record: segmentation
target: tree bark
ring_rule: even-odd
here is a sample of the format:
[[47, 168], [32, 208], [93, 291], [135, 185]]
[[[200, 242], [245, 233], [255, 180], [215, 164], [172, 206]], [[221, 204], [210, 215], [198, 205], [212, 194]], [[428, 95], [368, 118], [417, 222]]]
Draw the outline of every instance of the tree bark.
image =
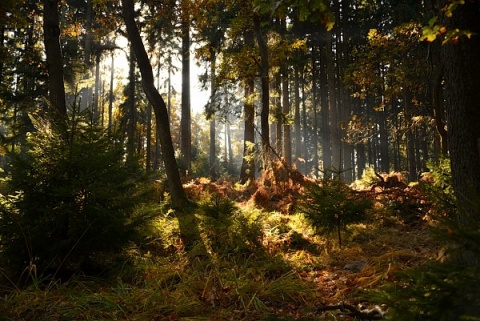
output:
[[160, 140], [172, 203], [172, 207], [177, 208], [181, 208], [187, 204], [187, 199], [181, 182], [178, 168], [174, 153], [173, 143], [172, 142], [168, 114], [166, 105], [163, 99], [155, 87], [153, 74], [151, 65], [134, 18], [134, 0], [122, 0], [122, 13], [127, 29], [128, 37], [134, 49], [136, 58], [142, 77], [142, 82], [147, 98], [152, 105], [156, 118], [156, 124]]
[[280, 72], [275, 72], [275, 79], [273, 83], [273, 88], [272, 88], [275, 93], [274, 101], [275, 111], [275, 138], [272, 137], [272, 142], [275, 142], [275, 150], [279, 156], [283, 156], [283, 127], [282, 129], [283, 121], [282, 106], [281, 99], [282, 95], [281, 84], [281, 76]]
[[[255, 124], [255, 109], [253, 97], [255, 85], [254, 79], [251, 75], [247, 75], [245, 82], [244, 97], [244, 134], [243, 157], [240, 175], [240, 181], [243, 185], [248, 181], [254, 181], [255, 177]], [[254, 34], [249, 30], [244, 32], [245, 46], [248, 47], [253, 48], [254, 44]]]
[[337, 97], [336, 90], [335, 68], [336, 61], [335, 56], [335, 52], [333, 48], [333, 36], [332, 32], [328, 32], [326, 36], [328, 40], [326, 42], [326, 62], [328, 85], [328, 120], [326, 123], [329, 128], [324, 131], [329, 133], [329, 143], [324, 145], [326, 151], [330, 145], [331, 155], [331, 166], [339, 170], [343, 167], [340, 163], [341, 145], [338, 123], [339, 118], [338, 115]]
[[309, 163], [309, 157], [306, 155], [309, 155], [309, 151], [307, 141], [309, 136], [309, 132], [307, 122], [307, 105], [306, 103], [307, 97], [305, 85], [305, 70], [302, 70], [301, 83], [302, 99], [302, 120], [303, 146], [304, 168], [304, 173], [305, 175], [309, 174], [310, 171], [308, 163]]
[[299, 169], [300, 167], [300, 158], [302, 158], [302, 142], [301, 129], [300, 122], [301, 124], [300, 109], [300, 74], [299, 69], [301, 68], [297, 66], [295, 69], [294, 78], [294, 97], [295, 101], [294, 112], [294, 120], [295, 150], [296, 168]]
[[408, 172], [408, 180], [411, 182], [416, 180], [417, 176], [416, 158], [415, 147], [414, 135], [412, 125], [411, 123], [412, 119], [412, 96], [410, 88], [404, 88], [404, 109], [406, 121], [408, 127], [406, 133], [407, 154]]
[[49, 75], [48, 82], [49, 98], [50, 102], [56, 109], [60, 115], [66, 115], [66, 100], [64, 82], [63, 59], [60, 44], [59, 12], [58, 7], [59, 0], [44, 0], [44, 19], [43, 23], [47, 70]]
[[261, 104], [262, 108], [260, 117], [261, 127], [262, 151], [263, 155], [263, 168], [265, 169], [269, 166], [270, 158], [270, 133], [269, 122], [270, 106], [269, 84], [270, 80], [269, 75], [269, 63], [267, 42], [261, 28], [261, 19], [258, 15], [254, 15], [254, 30], [260, 53], [261, 60], [260, 65], [261, 91]]
[[[320, 86], [321, 128], [321, 142], [322, 150], [323, 170], [325, 171], [329, 169], [332, 165], [331, 155], [331, 142], [330, 123], [329, 106], [328, 93], [327, 58], [330, 53], [327, 53], [327, 49], [326, 42], [322, 41], [320, 44], [320, 69], [319, 76]], [[328, 37], [322, 30], [321, 37]]]
[[99, 101], [100, 95], [100, 88], [101, 80], [100, 71], [101, 53], [99, 50], [96, 54], [95, 61], [95, 74], [94, 93], [94, 97], [93, 116], [93, 120], [95, 124], [98, 124], [100, 119]]
[[460, 206], [459, 219], [461, 226], [468, 227], [473, 223], [478, 227], [480, 216], [479, 206], [480, 202], [480, 131], [478, 127], [480, 118], [480, 92], [479, 88], [480, 72], [480, 0], [472, 0], [458, 6], [451, 19], [446, 19], [449, 30], [459, 29], [473, 32], [471, 39], [461, 35], [458, 39], [450, 41], [443, 46], [445, 89], [445, 105], [447, 113], [448, 135], [448, 143], [451, 160], [451, 165], [453, 184]]
[[[181, 114], [181, 149], [185, 170], [189, 173], [191, 173], [192, 151], [191, 134], [191, 111], [190, 88], [190, 25], [189, 0], [182, 0], [182, 25], [181, 29], [182, 33], [182, 91]], [[170, 83], [169, 85], [169, 94], [170, 92]], [[187, 174], [185, 171], [183, 175]]]
[[389, 173], [390, 169], [389, 143], [389, 134], [388, 127], [387, 118], [386, 103], [381, 111], [377, 111], [378, 117], [377, 116], [378, 122], [380, 146], [379, 151], [380, 149], [380, 169], [382, 172]]
[[216, 83], [215, 79], [216, 69], [216, 54], [213, 48], [211, 48], [210, 74], [211, 78], [210, 80], [211, 92], [211, 98], [210, 98], [212, 106], [210, 107], [212, 108], [209, 125], [210, 142], [209, 149], [209, 157], [210, 175], [213, 180], [215, 180], [217, 176], [216, 137], [216, 122], [215, 118], [216, 108], [216, 103], [215, 99], [216, 91]]
[[113, 92], [114, 84], [114, 53], [112, 52], [111, 62], [110, 79], [109, 95], [108, 116], [108, 132], [111, 133], [113, 121], [113, 102], [114, 96]]
[[283, 145], [284, 153], [283, 153], [285, 161], [287, 165], [291, 166], [292, 164], [291, 127], [289, 121], [290, 109], [289, 80], [288, 69], [285, 65], [282, 68], [282, 103], [283, 113], [285, 120], [283, 132]]
[[[312, 68], [312, 105], [313, 113], [312, 146], [312, 151], [313, 155], [312, 160], [313, 162], [312, 167], [312, 171], [315, 176], [319, 176], [319, 152], [318, 148], [319, 142], [319, 132], [318, 107], [318, 77], [319, 72], [318, 71], [317, 55], [320, 48], [314, 43], [312, 47], [312, 62], [311, 60]], [[320, 80], [320, 86], [324, 85]], [[323, 103], [323, 98], [320, 102]]]
[[130, 43], [129, 64], [129, 81], [127, 93], [126, 109], [126, 121], [127, 143], [126, 149], [127, 155], [127, 162], [131, 163], [134, 162], [135, 156], [135, 132], [136, 122], [135, 118], [136, 114], [135, 109], [135, 89], [136, 85], [135, 72], [135, 55], [132, 42]]

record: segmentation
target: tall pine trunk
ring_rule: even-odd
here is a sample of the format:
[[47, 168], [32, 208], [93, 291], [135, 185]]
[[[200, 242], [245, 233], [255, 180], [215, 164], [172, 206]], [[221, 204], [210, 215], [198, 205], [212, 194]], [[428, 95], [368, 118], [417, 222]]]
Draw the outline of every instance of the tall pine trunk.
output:
[[255, 145], [255, 129], [254, 125], [255, 115], [255, 109], [253, 101], [254, 87], [254, 78], [248, 78], [245, 83], [244, 96], [244, 133], [243, 156], [240, 178], [240, 183], [245, 184], [248, 180], [253, 181], [255, 178], [255, 159], [254, 155], [255, 151], [254, 147]]
[[129, 66], [129, 79], [127, 99], [126, 106], [127, 111], [126, 116], [127, 132], [127, 145], [126, 149], [127, 153], [127, 162], [134, 163], [135, 155], [135, 140], [136, 114], [135, 110], [136, 106], [135, 99], [135, 89], [136, 85], [135, 72], [135, 55], [133, 45], [134, 44], [130, 43]]
[[416, 180], [417, 176], [416, 158], [415, 147], [414, 134], [411, 123], [412, 117], [412, 97], [411, 90], [405, 87], [404, 92], [404, 109], [405, 113], [406, 123], [408, 127], [406, 133], [406, 139], [407, 159], [408, 169], [407, 167], [408, 175], [408, 180], [411, 182]]
[[[244, 134], [243, 157], [240, 175], [240, 180], [243, 185], [248, 181], [253, 181], [255, 178], [255, 148], [254, 150], [255, 142], [255, 109], [253, 97], [255, 81], [251, 75], [247, 75], [245, 82], [244, 97]], [[244, 31], [245, 45], [247, 47], [254, 47], [254, 35], [250, 30]]]
[[111, 62], [110, 79], [109, 97], [108, 114], [108, 130], [110, 134], [111, 132], [113, 121], [113, 101], [114, 97], [113, 93], [114, 83], [114, 65], [115, 67], [114, 60], [114, 53], [112, 52]]
[[292, 165], [292, 155], [291, 126], [289, 122], [290, 108], [289, 78], [288, 68], [285, 66], [283, 66], [282, 71], [282, 102], [283, 112], [285, 120], [283, 127], [283, 148], [284, 152], [283, 152], [285, 163], [290, 166]]
[[275, 75], [274, 87], [275, 97], [274, 95], [275, 116], [276, 120], [275, 125], [275, 137], [271, 139], [275, 142], [275, 150], [278, 155], [283, 155], [283, 129], [282, 127], [283, 123], [282, 106], [281, 99], [282, 95], [281, 84], [281, 75], [279, 71]]
[[[449, 42], [443, 46], [443, 60], [445, 64], [445, 101], [447, 113], [449, 151], [451, 158], [451, 165], [453, 184], [460, 205], [459, 222], [462, 227], [478, 226], [480, 219], [480, 132], [479, 128], [480, 112], [480, 92], [479, 88], [480, 72], [480, 0], [466, 1], [455, 10], [452, 18], [447, 19], [448, 29], [470, 30], [473, 34], [471, 39], [461, 35], [458, 40]], [[471, 263], [475, 260], [478, 265], [480, 258], [472, 258], [470, 253], [466, 253], [465, 258], [466, 263]]]
[[[189, 0], [183, 0], [181, 4], [182, 8], [182, 25], [181, 29], [182, 33], [182, 91], [181, 114], [181, 151], [185, 169], [189, 173], [191, 173], [192, 151], [191, 135], [192, 137], [191, 128], [190, 83], [190, 23]], [[168, 92], [170, 97], [170, 65], [169, 68], [169, 85]], [[170, 98], [168, 103], [170, 107]], [[183, 175], [187, 174], [185, 171]]]
[[270, 164], [270, 130], [269, 125], [270, 103], [269, 84], [270, 80], [269, 75], [269, 63], [267, 42], [261, 28], [261, 18], [257, 15], [254, 16], [254, 30], [260, 53], [261, 62], [260, 63], [261, 95], [261, 113], [260, 117], [261, 127], [261, 132], [263, 164], [264, 171]]
[[[330, 121], [329, 112], [328, 89], [327, 62], [327, 56], [331, 53], [327, 53], [327, 49], [325, 41], [322, 40], [320, 50], [320, 73], [319, 71], [320, 79], [320, 90], [321, 122], [321, 142], [322, 150], [323, 170], [327, 170], [332, 166], [331, 155]], [[325, 36], [325, 32], [320, 33]]]
[[49, 98], [50, 102], [59, 113], [61, 115], [66, 116], [66, 100], [64, 82], [63, 59], [60, 44], [59, 12], [58, 9], [59, 0], [44, 0], [44, 15], [43, 19], [44, 39], [48, 77], [48, 82]]
[[294, 97], [295, 101], [294, 112], [294, 133], [295, 137], [294, 141], [295, 146], [295, 150], [296, 168], [299, 169], [300, 167], [300, 158], [304, 157], [302, 154], [302, 135], [301, 128], [300, 123], [301, 125], [300, 105], [301, 101], [300, 100], [300, 74], [298, 65], [295, 69], [294, 78]]
[[211, 90], [211, 95], [210, 99], [212, 104], [210, 108], [212, 109], [210, 113], [211, 118], [209, 124], [210, 137], [209, 154], [210, 177], [215, 180], [217, 176], [216, 137], [216, 122], [215, 118], [216, 102], [215, 103], [216, 87], [215, 75], [216, 73], [216, 55], [214, 50], [212, 47], [211, 52], [210, 70], [211, 76], [210, 82]]
[[[341, 151], [341, 145], [338, 124], [338, 112], [336, 88], [335, 63], [336, 63], [335, 54], [332, 41], [333, 35], [332, 31], [327, 33], [326, 52], [326, 61], [328, 85], [328, 120], [325, 120], [325, 125], [329, 128], [324, 131], [329, 133], [329, 142], [325, 141], [324, 147], [326, 151], [330, 145], [331, 155], [331, 166], [337, 169], [342, 168], [340, 157]], [[327, 115], [324, 112], [324, 117]]]

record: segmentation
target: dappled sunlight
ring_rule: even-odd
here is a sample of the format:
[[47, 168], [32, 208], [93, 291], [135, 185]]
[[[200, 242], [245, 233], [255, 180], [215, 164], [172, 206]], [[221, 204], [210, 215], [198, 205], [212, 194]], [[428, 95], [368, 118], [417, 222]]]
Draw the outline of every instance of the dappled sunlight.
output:
[[[329, 320], [335, 316], [338, 304], [350, 303], [353, 313], [359, 313], [355, 307], [365, 293], [384, 284], [396, 281], [396, 272], [407, 270], [435, 258], [438, 247], [429, 234], [428, 224], [419, 219], [417, 224], [405, 223], [395, 212], [380, 204], [388, 203], [390, 193], [382, 191], [382, 197], [377, 199], [376, 193], [365, 192], [377, 202], [369, 216], [364, 221], [350, 225], [342, 232], [344, 243], [342, 247], [335, 241], [318, 235], [302, 213], [291, 214], [287, 211], [269, 211], [245, 200], [249, 190], [239, 188], [226, 182], [214, 183], [202, 179], [190, 182], [189, 194], [197, 204], [183, 211], [168, 210], [168, 205], [145, 229], [146, 240], [127, 250], [124, 261], [111, 283], [93, 280], [91, 289], [74, 290], [75, 284], [85, 284], [82, 279], [76, 279], [50, 289], [51, 296], [62, 300], [64, 307], [78, 312], [80, 307], [88, 318], [114, 318], [127, 319], [131, 316], [147, 319], [159, 317], [172, 320], [192, 318], [250, 320], [259, 320], [267, 316], [302, 317], [308, 320]], [[23, 302], [24, 296], [11, 296], [9, 309], [13, 315], [24, 308], [21, 304], [16, 309], [13, 302]], [[37, 301], [35, 309], [48, 305], [60, 312], [60, 306], [49, 300]], [[67, 297], [68, 291], [80, 291]]]

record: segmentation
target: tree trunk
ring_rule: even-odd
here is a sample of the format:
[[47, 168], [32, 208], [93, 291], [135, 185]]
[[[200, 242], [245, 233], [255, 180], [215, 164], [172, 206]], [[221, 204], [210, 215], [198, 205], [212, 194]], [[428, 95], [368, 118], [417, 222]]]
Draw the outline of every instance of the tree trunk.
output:
[[438, 66], [433, 68], [439, 69], [434, 74], [431, 87], [432, 87], [432, 97], [433, 113], [433, 117], [435, 121], [435, 127], [439, 136], [440, 149], [442, 154], [446, 156], [448, 153], [448, 134], [446, 129], [444, 107], [444, 100], [442, 96], [443, 68]]
[[[327, 64], [327, 56], [331, 53], [327, 53], [327, 48], [325, 42], [322, 41], [320, 51], [320, 94], [321, 116], [321, 141], [322, 149], [323, 169], [327, 175], [326, 171], [332, 166], [331, 153], [331, 144], [330, 125], [329, 108], [328, 93], [327, 89], [328, 87]], [[324, 35], [326, 34], [322, 33]]]
[[336, 62], [332, 40], [333, 36], [332, 32], [327, 32], [326, 53], [326, 61], [328, 84], [328, 113], [329, 121], [326, 123], [328, 128], [325, 132], [329, 131], [329, 142], [324, 147], [327, 151], [329, 145], [331, 148], [331, 166], [338, 170], [342, 168], [342, 164], [340, 164], [341, 144], [339, 133], [338, 122], [339, 118], [338, 115], [338, 111], [336, 89], [335, 69], [334, 67]]
[[308, 152], [307, 139], [308, 135], [307, 116], [306, 98], [305, 81], [305, 71], [303, 67], [302, 72], [301, 82], [302, 102], [302, 115], [303, 137], [303, 146], [304, 168], [304, 173], [305, 175], [309, 174], [308, 162], [309, 162]]
[[177, 208], [181, 208], [187, 204], [187, 199], [181, 182], [172, 142], [168, 114], [165, 102], [155, 87], [152, 69], [150, 62], [134, 19], [134, 0], [122, 0], [122, 11], [127, 29], [128, 37], [133, 46], [139, 69], [142, 75], [142, 81], [146, 95], [154, 110], [156, 118], [156, 124], [161, 144], [163, 157], [172, 201], [172, 207]]
[[112, 52], [111, 62], [110, 79], [109, 97], [108, 116], [108, 132], [111, 133], [111, 132], [113, 121], [112, 116], [113, 118], [113, 101], [114, 97], [113, 93], [114, 83], [114, 53]]
[[152, 135], [152, 111], [151, 104], [147, 104], [146, 112], [147, 116], [147, 120], [146, 137], [146, 161], [145, 159], [146, 165], [146, 171], [149, 172], [151, 171], [151, 159], [152, 153], [151, 149]]
[[[480, 132], [479, 128], [480, 112], [480, 92], [479, 88], [480, 66], [480, 21], [479, 0], [466, 1], [455, 10], [452, 18], [447, 19], [448, 30], [458, 29], [471, 31], [473, 34], [471, 39], [461, 35], [458, 40], [452, 40], [443, 46], [445, 89], [445, 104], [447, 113], [448, 133], [448, 143], [451, 160], [451, 165], [453, 184], [460, 205], [459, 220], [462, 227], [478, 226], [480, 215], [479, 207], [480, 201]], [[471, 263], [472, 258], [466, 258], [467, 263]]]
[[128, 92], [126, 106], [127, 112], [124, 117], [126, 117], [127, 131], [127, 144], [126, 148], [127, 154], [127, 162], [134, 163], [135, 153], [135, 129], [136, 125], [135, 98], [135, 88], [136, 84], [135, 73], [135, 55], [133, 45], [134, 44], [130, 43], [129, 64], [129, 77]]
[[98, 124], [100, 117], [99, 103], [100, 89], [101, 78], [100, 75], [100, 66], [101, 56], [100, 52], [97, 52], [95, 59], [95, 73], [94, 94], [93, 116], [93, 118], [94, 124]]
[[210, 175], [213, 181], [217, 176], [216, 138], [216, 124], [215, 117], [216, 103], [215, 99], [216, 89], [216, 83], [215, 79], [216, 69], [216, 55], [214, 50], [212, 47], [211, 52], [210, 70], [211, 76], [210, 84], [211, 88], [211, 98], [210, 98], [212, 106], [209, 108], [212, 108], [211, 115], [211, 119], [209, 123], [210, 134], [209, 157]]
[[[255, 129], [254, 125], [255, 115], [255, 109], [253, 101], [254, 87], [254, 78], [248, 78], [245, 83], [244, 101], [244, 133], [243, 156], [240, 178], [240, 183], [245, 184], [248, 180], [253, 181], [255, 178], [255, 160], [254, 156], [255, 150], [254, 148], [255, 144]], [[246, 46], [249, 43], [246, 35]]]
[[379, 134], [380, 146], [379, 151], [380, 149], [380, 169], [382, 172], [389, 173], [390, 169], [389, 145], [389, 134], [388, 130], [386, 105], [384, 103], [382, 110], [377, 111], [378, 115]]
[[285, 121], [283, 127], [284, 127], [283, 132], [283, 147], [284, 151], [283, 156], [284, 154], [285, 163], [291, 166], [292, 164], [291, 127], [289, 122], [290, 108], [289, 81], [288, 68], [285, 66], [283, 66], [282, 71], [282, 101], [283, 113]]
[[[182, 91], [181, 114], [181, 151], [185, 169], [189, 173], [191, 173], [192, 150], [191, 135], [192, 137], [191, 128], [190, 83], [190, 25], [189, 0], [182, 0], [182, 29], [181, 27], [182, 34]], [[169, 94], [170, 92], [170, 83], [169, 85]], [[183, 175], [188, 174], [184, 172]]]
[[59, 0], [44, 0], [44, 17], [43, 22], [45, 51], [46, 53], [46, 60], [48, 75], [48, 82], [49, 98], [50, 102], [59, 113], [61, 115], [66, 116], [66, 100], [64, 82], [63, 60], [59, 38], [60, 34], [59, 21], [58, 6]]
[[[256, 168], [255, 163], [255, 111], [254, 98], [255, 80], [251, 75], [247, 75], [245, 82], [244, 97], [244, 133], [243, 156], [240, 177], [240, 181], [243, 185], [248, 181], [254, 181]], [[246, 47], [254, 47], [254, 35], [251, 30], [247, 30], [244, 32], [245, 44]]]
[[281, 99], [282, 95], [281, 84], [281, 75], [279, 71], [275, 75], [274, 88], [275, 96], [274, 100], [275, 112], [275, 120], [276, 118], [275, 127], [276, 131], [274, 142], [275, 140], [275, 150], [278, 154], [283, 156], [283, 129], [282, 127], [283, 123], [282, 106]]
[[263, 166], [264, 170], [269, 166], [270, 158], [270, 140], [269, 117], [270, 111], [269, 102], [270, 98], [269, 91], [269, 63], [267, 42], [261, 28], [261, 20], [259, 16], [255, 14], [254, 19], [254, 30], [259, 48], [261, 60], [260, 65], [261, 91], [261, 113], [260, 117], [261, 127], [262, 151], [263, 155]]
[[[248, 75], [245, 81], [244, 98], [244, 134], [243, 157], [240, 175], [240, 181], [243, 185], [248, 181], [254, 181], [255, 177], [255, 124], [255, 115], [254, 96], [255, 81], [252, 76]], [[254, 47], [254, 34], [249, 30], [244, 32], [245, 44], [246, 47]]]
[[406, 133], [407, 162], [408, 166], [408, 180], [411, 182], [416, 180], [417, 176], [416, 158], [415, 153], [415, 148], [414, 135], [411, 122], [412, 120], [412, 95], [410, 89], [406, 88], [404, 90], [404, 103], [406, 123], [408, 127]]
[[[316, 44], [312, 48], [312, 96], [313, 122], [312, 144], [312, 148], [313, 158], [312, 156], [313, 164], [313, 174], [318, 177], [319, 173], [319, 152], [318, 147], [319, 143], [319, 139], [318, 135], [319, 131], [318, 108], [318, 91], [317, 89], [318, 73], [317, 54], [320, 49]], [[320, 86], [322, 86], [322, 82], [320, 80]]]
[[301, 67], [296, 67], [294, 77], [294, 100], [295, 98], [294, 120], [295, 150], [296, 168], [300, 170], [300, 158], [305, 157], [302, 154], [302, 142], [301, 129], [300, 122], [301, 124], [300, 109], [300, 75], [299, 68]]

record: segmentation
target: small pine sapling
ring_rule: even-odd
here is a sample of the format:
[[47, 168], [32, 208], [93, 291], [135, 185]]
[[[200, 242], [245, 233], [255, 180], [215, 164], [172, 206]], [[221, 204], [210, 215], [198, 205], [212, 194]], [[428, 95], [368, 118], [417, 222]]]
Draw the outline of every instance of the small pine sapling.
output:
[[304, 214], [306, 218], [312, 225], [317, 234], [329, 237], [333, 232], [337, 232], [338, 241], [340, 248], [342, 245], [341, 230], [346, 228], [349, 224], [361, 222], [365, 218], [367, 210], [373, 207], [371, 200], [354, 191], [340, 180], [336, 178], [334, 179], [324, 179], [318, 184], [312, 184], [307, 189], [305, 197], [300, 207], [300, 211]]

